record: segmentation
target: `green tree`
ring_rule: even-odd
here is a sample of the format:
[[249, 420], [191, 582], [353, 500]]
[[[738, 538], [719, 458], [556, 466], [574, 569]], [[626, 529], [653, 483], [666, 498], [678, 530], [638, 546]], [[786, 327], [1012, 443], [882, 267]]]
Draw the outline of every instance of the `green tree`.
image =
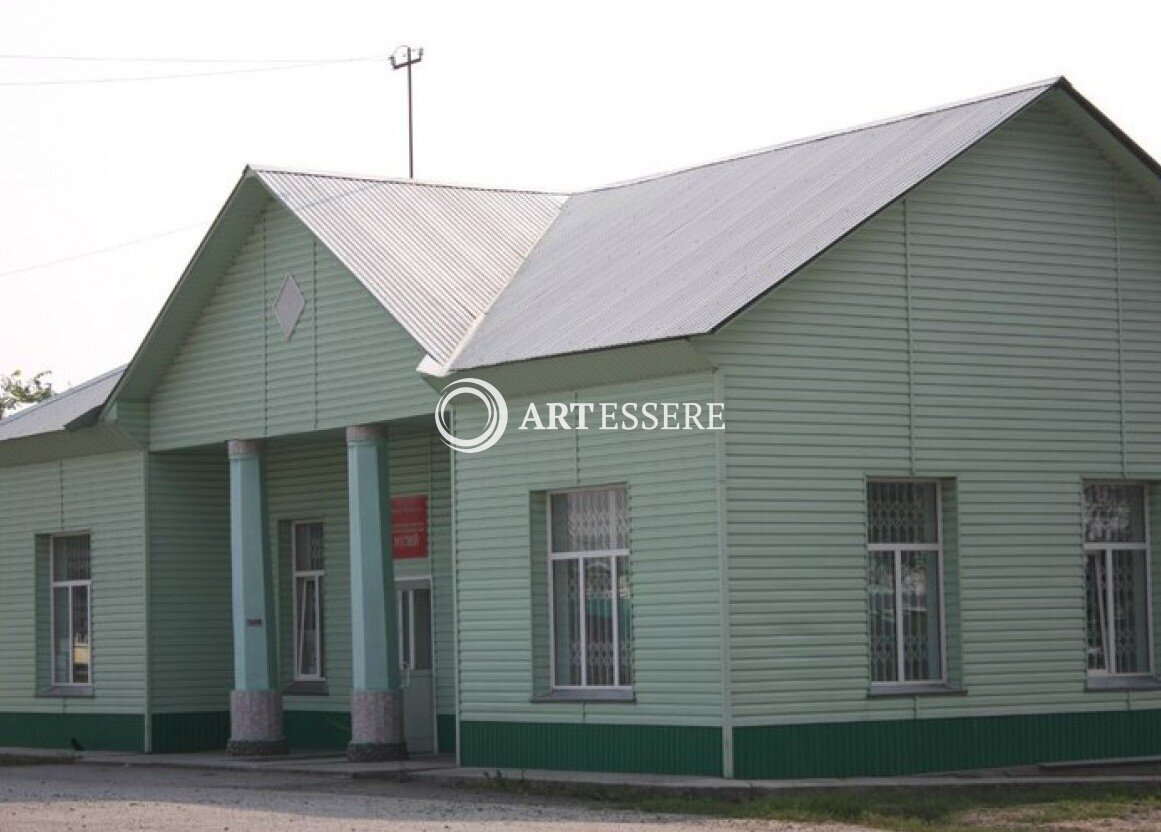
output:
[[46, 376], [50, 375], [50, 371], [44, 371], [37, 373], [26, 380], [20, 370], [14, 370], [10, 375], [0, 377], [0, 418], [4, 418], [5, 414], [21, 406], [43, 401], [53, 395], [53, 388], [51, 382], [45, 380]]

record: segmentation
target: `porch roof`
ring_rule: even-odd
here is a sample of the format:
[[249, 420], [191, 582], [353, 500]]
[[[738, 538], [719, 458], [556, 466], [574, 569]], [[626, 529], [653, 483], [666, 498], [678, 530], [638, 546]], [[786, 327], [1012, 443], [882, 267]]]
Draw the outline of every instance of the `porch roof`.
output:
[[95, 415], [104, 404], [125, 370], [124, 365], [63, 391], [42, 402], [26, 408], [0, 420], [0, 441], [20, 438], [78, 427], [88, 422], [86, 417]]

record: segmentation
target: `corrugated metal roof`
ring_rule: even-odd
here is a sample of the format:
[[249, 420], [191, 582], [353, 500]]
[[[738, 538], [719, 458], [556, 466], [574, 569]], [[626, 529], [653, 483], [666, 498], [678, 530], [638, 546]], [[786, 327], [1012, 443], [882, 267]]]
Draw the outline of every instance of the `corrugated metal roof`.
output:
[[[682, 337], [712, 331], [1048, 91], [1060, 88], [1082, 105], [1159, 176], [1161, 168], [1074, 91], [1065, 79], [1055, 79], [938, 109], [792, 143], [685, 170], [575, 194], [493, 189], [260, 168], [248, 169], [232, 198], [266, 201], [268, 191], [296, 214], [429, 353], [420, 371], [437, 374], [522, 360]], [[61, 429], [105, 403], [125, 370], [121, 367], [0, 422], [0, 441]], [[151, 347], [160, 323], [175, 324], [163, 311], [141, 350]], [[203, 249], [174, 293], [183, 292]], [[226, 234], [216, 223], [207, 240]], [[156, 378], [165, 357], [149, 370]]]
[[452, 354], [472, 326], [508, 282], [557, 215], [566, 198], [562, 194], [464, 187], [256, 168], [252, 172], [326, 245], [433, 358], [443, 362]]
[[119, 367], [55, 395], [45, 401], [14, 413], [0, 421], [0, 441], [19, 438], [66, 429], [69, 424], [103, 406], [123, 373], [125, 367]]
[[795, 142], [720, 162], [573, 196], [447, 367], [454, 371], [518, 360], [705, 333], [713, 330], [1053, 87], [1060, 78], [1003, 93], [834, 134]]

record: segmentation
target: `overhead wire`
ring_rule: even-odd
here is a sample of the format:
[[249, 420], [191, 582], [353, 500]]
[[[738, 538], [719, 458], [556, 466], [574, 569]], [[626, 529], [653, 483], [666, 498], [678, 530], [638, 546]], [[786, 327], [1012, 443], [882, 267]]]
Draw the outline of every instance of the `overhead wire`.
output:
[[384, 55], [369, 56], [290, 63], [280, 63], [275, 65], [194, 72], [76, 79], [38, 79], [27, 81], [0, 81], [0, 87], [10, 87], [77, 86], [82, 85], [173, 80], [283, 71], [330, 65], [386, 60]]
[[0, 278], [17, 275], [112, 252], [195, 229], [204, 229], [208, 223], [196, 223], [160, 232], [143, 237], [130, 240], [99, 248], [89, 250], [58, 258], [11, 269], [0, 271]]
[[57, 55], [0, 53], [0, 60], [61, 61], [85, 62], [123, 63], [240, 64], [249, 63], [274, 64], [305, 63], [323, 60], [342, 60], [340, 59], [305, 58], [286, 59], [282, 58], [213, 58], [125, 56]]
[[[240, 63], [262, 63], [275, 65], [200, 72], [87, 79], [42, 79], [30, 81], [0, 81], [0, 87], [23, 87], [117, 83], [195, 78], [297, 69], [329, 65], [384, 60], [387, 56], [380, 55], [318, 60], [260, 59], [172, 58], [159, 58], [64, 55], [0, 54], [0, 59], [43, 60], [98, 62], [235, 64]], [[113, 252], [183, 232], [205, 227], [205, 223], [195, 223], [99, 248], [6, 270], [0, 270], [0, 277], [14, 276]]]

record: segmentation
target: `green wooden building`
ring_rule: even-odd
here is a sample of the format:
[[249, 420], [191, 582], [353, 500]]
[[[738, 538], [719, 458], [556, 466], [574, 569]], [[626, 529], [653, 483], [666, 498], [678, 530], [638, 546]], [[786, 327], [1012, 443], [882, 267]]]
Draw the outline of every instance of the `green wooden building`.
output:
[[[288, 748], [345, 748], [356, 760], [454, 751], [463, 765], [679, 773], [746, 778], [868, 775], [1161, 754], [1161, 693], [1151, 532], [1161, 524], [1161, 168], [1062, 78], [665, 175], [575, 194], [512, 191], [248, 168], [131, 363], [0, 423], [0, 745], [277, 753]], [[468, 395], [437, 409], [444, 387], [469, 378], [491, 383], [507, 401], [508, 430], [482, 453], [456, 452], [440, 434], [475, 435], [487, 412]], [[630, 425], [651, 406], [722, 406], [721, 425]]]

